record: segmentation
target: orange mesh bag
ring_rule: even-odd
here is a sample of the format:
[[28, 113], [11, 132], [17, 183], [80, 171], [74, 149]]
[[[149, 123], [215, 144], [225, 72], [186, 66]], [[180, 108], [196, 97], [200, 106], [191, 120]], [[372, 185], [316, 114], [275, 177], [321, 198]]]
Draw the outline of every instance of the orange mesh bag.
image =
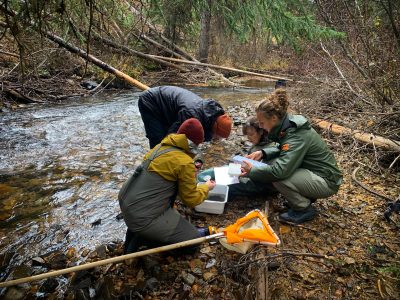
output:
[[271, 246], [277, 246], [281, 243], [279, 238], [269, 224], [267, 217], [259, 210], [253, 210], [244, 217], [239, 219], [233, 224], [221, 230], [225, 236], [224, 238], [220, 239], [220, 243], [226, 248], [244, 254], [256, 244], [261, 244]]

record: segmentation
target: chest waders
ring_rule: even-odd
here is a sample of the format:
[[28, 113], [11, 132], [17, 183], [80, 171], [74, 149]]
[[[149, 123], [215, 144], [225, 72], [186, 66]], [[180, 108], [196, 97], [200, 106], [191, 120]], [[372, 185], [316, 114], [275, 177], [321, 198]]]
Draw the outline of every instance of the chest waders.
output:
[[156, 158], [166, 153], [173, 151], [184, 151], [175, 147], [170, 147], [160, 151], [160, 144], [145, 161], [141, 165], [137, 167], [132, 175], [124, 184], [119, 193], [118, 197], [124, 220], [130, 231], [137, 232], [144, 229], [154, 220], [161, 215], [167, 210], [172, 207], [177, 195], [177, 183], [175, 182], [166, 180], [156, 173], [148, 171], [149, 164]]

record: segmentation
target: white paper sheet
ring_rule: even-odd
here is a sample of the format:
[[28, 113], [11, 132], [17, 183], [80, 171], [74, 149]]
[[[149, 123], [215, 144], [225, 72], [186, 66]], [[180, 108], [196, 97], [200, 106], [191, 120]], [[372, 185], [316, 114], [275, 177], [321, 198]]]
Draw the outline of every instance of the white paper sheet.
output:
[[239, 181], [238, 177], [234, 176], [230, 176], [228, 172], [229, 168], [228, 166], [223, 166], [225, 167], [215, 167], [214, 169], [216, 184], [223, 185], [228, 185], [236, 183], [239, 183]]

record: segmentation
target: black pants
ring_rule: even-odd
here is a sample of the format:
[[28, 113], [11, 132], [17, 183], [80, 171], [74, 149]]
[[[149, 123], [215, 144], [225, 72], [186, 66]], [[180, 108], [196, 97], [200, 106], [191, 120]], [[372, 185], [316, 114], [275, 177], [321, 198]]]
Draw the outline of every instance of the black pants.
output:
[[144, 106], [141, 98], [139, 98], [138, 105], [142, 120], [145, 128], [146, 136], [149, 140], [149, 144], [151, 149], [161, 142], [162, 139], [168, 134], [168, 130], [167, 126], [160, 121], [158, 117], [154, 116], [153, 112]]

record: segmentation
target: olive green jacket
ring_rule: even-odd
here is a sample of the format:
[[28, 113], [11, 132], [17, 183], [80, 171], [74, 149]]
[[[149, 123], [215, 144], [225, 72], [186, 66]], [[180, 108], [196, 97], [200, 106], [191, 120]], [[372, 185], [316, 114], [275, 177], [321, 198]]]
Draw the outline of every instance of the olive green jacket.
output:
[[277, 147], [268, 147], [263, 150], [263, 160], [268, 161], [275, 158], [275, 163], [261, 167], [253, 167], [248, 175], [251, 180], [262, 182], [272, 182], [284, 180], [292, 175], [296, 169], [301, 168], [307, 169], [325, 179], [330, 188], [337, 190], [342, 182], [342, 174], [338, 167], [334, 156], [318, 133], [313, 129], [307, 119], [300, 115], [286, 115], [282, 120], [269, 134], [269, 139], [277, 143]]

